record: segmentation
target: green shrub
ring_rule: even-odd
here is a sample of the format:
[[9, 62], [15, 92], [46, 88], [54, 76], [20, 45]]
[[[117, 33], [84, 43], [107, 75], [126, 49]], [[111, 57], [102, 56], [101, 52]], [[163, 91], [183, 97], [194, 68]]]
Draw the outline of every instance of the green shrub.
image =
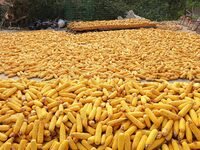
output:
[[[23, 16], [27, 16], [26, 22], [17, 22], [15, 25], [25, 26], [31, 22], [39, 19], [44, 20], [60, 18], [64, 18], [70, 20], [102, 20], [115, 19], [119, 16], [124, 16], [127, 11], [132, 10], [137, 14], [143, 17], [148, 18], [154, 20], [172, 20], [177, 19], [183, 14], [186, 7], [192, 8], [194, 6], [200, 6], [199, 0], [139, 0], [81, 0], [13, 0], [13, 5], [15, 5], [11, 8], [13, 15], [14, 13], [15, 20]], [[0, 14], [1, 16], [0, 21], [4, 13], [4, 10], [0, 6]]]

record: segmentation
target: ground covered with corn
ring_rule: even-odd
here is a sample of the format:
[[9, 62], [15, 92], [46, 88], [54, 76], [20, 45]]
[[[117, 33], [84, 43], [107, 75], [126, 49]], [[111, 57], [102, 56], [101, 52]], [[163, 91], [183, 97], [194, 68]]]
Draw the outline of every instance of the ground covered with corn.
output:
[[78, 79], [80, 75], [86, 78], [91, 78], [97, 76], [104, 79], [116, 77], [126, 79], [157, 79], [159, 78], [168, 80], [182, 78], [200, 80], [200, 36], [196, 34], [192, 34], [183, 32], [177, 32], [168, 30], [150, 29], [142, 29], [140, 30], [126, 30], [103, 32], [96, 32], [79, 34], [75, 34], [63, 32], [47, 31], [24, 32], [6, 33], [0, 33], [0, 73], [4, 73], [10, 77], [17, 76], [30, 78], [35, 77], [49, 79], [65, 76], [71, 77], [73, 79]]
[[94, 149], [109, 150], [114, 149], [125, 150], [135, 149], [140, 150], [144, 149], [151, 150], [160, 148], [179, 150], [200, 149], [200, 143], [200, 87], [200, 83], [176, 83], [170, 84], [167, 82], [160, 83], [156, 82], [144, 83], [129, 81], [125, 81], [118, 79], [103, 80], [96, 78], [91, 80], [85, 79], [74, 80], [66, 79], [58, 79], [47, 82], [39, 82], [22, 79], [18, 81], [12, 80], [13, 79], [0, 81], [0, 109], [0, 143], [1, 147], [7, 150], [11, 147], [14, 149], [29, 149], [33, 150], [40, 149], [50, 149], [55, 150], [74, 149], [87, 150]]
[[[21, 78], [17, 80], [12, 79], [0, 80], [0, 150], [35, 150], [39, 149], [48, 150], [65, 150], [69, 149], [74, 150], [118, 150], [155, 150], [159, 149], [166, 150], [181, 150], [200, 149], [200, 84], [193, 81], [189, 83], [178, 82], [170, 83], [164, 80], [178, 79], [181, 78], [199, 81], [200, 77], [199, 61], [200, 57], [200, 36], [193, 34], [155, 29], [141, 29], [139, 30], [128, 30], [75, 34], [63, 32], [47, 31], [0, 33], [0, 72], [5, 74], [9, 77], [19, 76]], [[146, 82], [136, 81], [143, 79], [163, 79], [158, 82]], [[26, 78], [42, 78], [49, 81], [34, 81]]]

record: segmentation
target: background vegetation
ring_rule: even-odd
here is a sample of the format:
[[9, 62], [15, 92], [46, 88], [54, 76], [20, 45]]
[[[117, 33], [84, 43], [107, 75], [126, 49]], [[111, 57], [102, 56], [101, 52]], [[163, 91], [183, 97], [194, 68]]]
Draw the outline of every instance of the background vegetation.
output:
[[7, 0], [8, 3], [12, 4], [12, 7], [7, 5], [0, 5], [0, 17], [1, 15], [0, 21], [2, 21], [5, 16], [6, 11], [10, 14], [9, 19], [5, 20], [5, 26], [10, 24], [6, 24], [6, 22], [12, 22], [12, 25], [26, 25], [34, 21], [39, 19], [43, 20], [59, 18], [64, 18], [68, 20], [98, 20], [115, 19], [119, 16], [124, 16], [126, 11], [133, 10], [137, 14], [143, 17], [158, 21], [163, 20], [173, 20], [177, 19], [184, 14], [186, 8], [200, 7], [200, 0]]

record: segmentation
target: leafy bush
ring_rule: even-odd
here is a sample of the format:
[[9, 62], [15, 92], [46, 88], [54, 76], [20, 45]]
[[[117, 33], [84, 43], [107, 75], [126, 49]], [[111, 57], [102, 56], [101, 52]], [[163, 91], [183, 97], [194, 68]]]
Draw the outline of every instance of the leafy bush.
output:
[[[120, 16], [124, 16], [127, 11], [132, 10], [137, 14], [143, 17], [148, 18], [154, 20], [173, 20], [179, 18], [184, 12], [186, 6], [190, 8], [194, 6], [200, 7], [200, 3], [199, 0], [144, 0], [140, 1], [136, 0], [12, 0], [14, 6], [9, 8], [10, 12], [13, 13], [14, 19], [14, 23], [11, 25], [26, 25], [38, 19], [45, 20], [59, 18], [64, 18], [70, 20], [101, 20], [114, 19]], [[0, 7], [0, 11], [1, 19], [6, 10]], [[18, 18], [26, 16], [25, 21], [21, 21], [15, 22]]]

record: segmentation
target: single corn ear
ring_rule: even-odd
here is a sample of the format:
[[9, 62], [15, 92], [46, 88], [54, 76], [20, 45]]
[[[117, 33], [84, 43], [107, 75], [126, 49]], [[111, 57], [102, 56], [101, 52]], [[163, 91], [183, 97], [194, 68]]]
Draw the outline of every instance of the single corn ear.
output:
[[188, 121], [189, 125], [190, 128], [192, 132], [198, 141], [199, 139], [200, 141], [200, 131], [197, 127], [192, 121]]
[[183, 117], [189, 112], [193, 105], [193, 103], [189, 103], [183, 107], [179, 112], [178, 114], [179, 116]]
[[19, 132], [24, 121], [24, 116], [21, 112], [18, 116], [16, 123], [13, 130], [13, 133], [16, 134]]
[[32, 139], [30, 144], [31, 150], [37, 150], [37, 143], [35, 139]]
[[66, 140], [67, 137], [66, 132], [66, 128], [64, 124], [65, 123], [61, 123], [60, 130], [60, 134], [59, 132], [60, 137], [60, 141], [61, 143], [65, 140]]
[[60, 143], [58, 150], [68, 150], [69, 148], [69, 141], [68, 140], [64, 140], [61, 142]]
[[125, 146], [125, 142], [126, 138], [125, 140], [125, 134], [123, 133], [119, 133], [118, 138], [118, 143], [117, 141], [118, 145], [118, 150], [124, 150]]
[[152, 145], [154, 141], [155, 141], [158, 134], [158, 130], [157, 129], [153, 129], [150, 133], [145, 143], [145, 147], [147, 148]]
[[134, 138], [132, 145], [132, 149], [136, 149], [142, 137], [142, 132], [141, 131], [137, 131]]
[[19, 145], [18, 149], [21, 150], [25, 150], [25, 149], [27, 146], [28, 141], [24, 139], [22, 139], [19, 144]]
[[185, 142], [182, 142], [182, 147], [186, 150], [190, 150], [191, 149], [187, 142], [183, 141]]
[[124, 144], [125, 146], [124, 145], [125, 149], [130, 150], [131, 150], [131, 138], [129, 134], [125, 133], [125, 142]]
[[189, 143], [192, 143], [193, 141], [193, 137], [192, 132], [189, 125], [189, 122], [187, 120], [186, 125], [186, 138]]
[[102, 133], [102, 123], [101, 122], [97, 124], [95, 135], [95, 143], [96, 145], [100, 145], [101, 141]]
[[51, 147], [49, 148], [53, 150], [54, 149], [58, 150], [56, 149], [58, 149], [60, 145], [59, 142], [55, 141], [54, 141]]
[[74, 150], [78, 150], [78, 147], [77, 146], [71, 137], [69, 135], [68, 139], [69, 143], [69, 147]]
[[6, 134], [2, 133], [0, 133], [0, 141], [4, 141], [3, 142], [7, 140], [8, 136]]
[[147, 139], [147, 135], [143, 135], [139, 143], [138, 144], [137, 149], [135, 150], [144, 150], [145, 148], [145, 143]]
[[49, 127], [49, 131], [52, 132], [54, 131], [56, 125], [57, 117], [54, 115], [51, 120], [50, 123]]
[[45, 122], [41, 121], [39, 123], [38, 129], [37, 142], [37, 143], [42, 144], [44, 141], [44, 123]]
[[35, 140], [37, 139], [38, 131], [39, 124], [39, 120], [35, 120], [34, 123], [32, 131], [31, 130], [32, 139], [36, 139]]
[[172, 139], [172, 145], [173, 149], [177, 149], [178, 150], [179, 149], [179, 145], [177, 140]]
[[162, 134], [163, 136], [167, 136], [172, 128], [173, 124], [173, 120], [169, 120], [166, 124], [162, 130]]

